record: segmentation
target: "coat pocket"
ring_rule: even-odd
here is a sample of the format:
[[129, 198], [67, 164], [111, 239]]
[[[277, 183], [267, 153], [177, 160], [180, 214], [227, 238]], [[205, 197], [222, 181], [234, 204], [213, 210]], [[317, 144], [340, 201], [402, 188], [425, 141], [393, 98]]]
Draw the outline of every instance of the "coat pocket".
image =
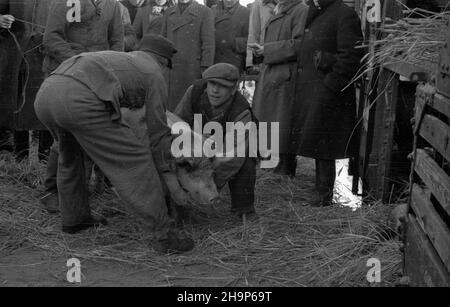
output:
[[291, 68], [289, 64], [279, 64], [277, 65], [269, 65], [268, 64], [267, 69], [265, 74], [267, 79], [273, 87], [279, 86], [291, 81], [291, 75], [292, 77]]

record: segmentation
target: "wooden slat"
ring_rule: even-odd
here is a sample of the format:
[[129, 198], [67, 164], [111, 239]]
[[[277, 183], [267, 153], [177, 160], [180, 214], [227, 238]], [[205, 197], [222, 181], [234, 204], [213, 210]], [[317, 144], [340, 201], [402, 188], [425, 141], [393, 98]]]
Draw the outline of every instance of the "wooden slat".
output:
[[410, 286], [446, 287], [450, 287], [450, 276], [433, 247], [428, 239], [422, 231], [419, 226], [414, 215], [409, 214], [406, 230], [405, 255], [405, 275], [409, 277], [410, 281]]
[[437, 118], [428, 114], [424, 116], [420, 129], [420, 135], [430, 143], [447, 161], [450, 161], [450, 127]]
[[450, 178], [437, 164], [424, 150], [418, 148], [415, 169], [417, 173], [425, 183], [430, 190], [446, 211], [450, 216]]
[[432, 243], [434, 247], [448, 271], [450, 271], [450, 230], [433, 206], [426, 192], [416, 184], [414, 184], [413, 188], [411, 205], [413, 210], [417, 217], [418, 221], [425, 233]]
[[432, 107], [441, 113], [445, 115], [450, 118], [450, 98], [446, 98], [446, 97], [440, 94], [436, 94], [434, 97], [433, 101], [430, 104], [431, 108]]
[[385, 68], [390, 70], [394, 72], [415, 82], [427, 82], [430, 78], [430, 73], [432, 70], [431, 66], [427, 69], [424, 67], [408, 63], [402, 62], [399, 59], [391, 58], [387, 61], [391, 62], [384, 65]]
[[371, 189], [375, 189], [371, 194], [384, 202], [388, 202], [390, 194], [392, 181], [390, 181], [391, 169], [391, 164], [394, 133], [396, 118], [396, 108], [398, 100], [398, 92], [399, 76], [387, 70], [382, 70], [378, 85], [378, 92], [384, 94], [381, 94], [376, 107], [376, 117], [374, 127], [374, 132], [372, 150], [371, 156], [376, 158], [376, 172], [372, 173], [374, 176], [373, 181], [375, 185], [371, 184]]

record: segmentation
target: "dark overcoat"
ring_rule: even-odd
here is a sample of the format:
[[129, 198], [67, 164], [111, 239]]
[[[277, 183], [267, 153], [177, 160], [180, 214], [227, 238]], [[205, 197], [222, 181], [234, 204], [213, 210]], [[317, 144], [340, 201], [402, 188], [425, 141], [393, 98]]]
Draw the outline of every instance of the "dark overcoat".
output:
[[69, 22], [67, 16], [69, 9], [65, 1], [54, 1], [51, 11], [48, 17], [46, 28], [43, 40], [46, 55], [43, 66], [44, 71], [48, 74], [54, 70], [64, 61], [83, 52], [104, 51], [102, 50], [124, 51], [124, 28], [121, 16], [120, 4], [115, 0], [103, 0], [96, 5], [91, 0], [80, 0], [81, 8], [81, 22]]
[[249, 18], [250, 10], [238, 3], [228, 12], [224, 6], [223, 2], [220, 2], [212, 8], [215, 18], [215, 40], [216, 42], [215, 63], [228, 63], [237, 67], [241, 73], [245, 70], [245, 65], [249, 27]]
[[[138, 8], [133, 25], [138, 40], [141, 41], [142, 37], [148, 34], [160, 34], [162, 26], [164, 10], [165, 10], [169, 7], [160, 7], [153, 5], [155, 4], [151, 4], [143, 7]], [[154, 11], [158, 9], [162, 11]]]
[[177, 5], [166, 10], [163, 19], [162, 30], [161, 34], [168, 39], [173, 42], [178, 52], [174, 56], [172, 60], [173, 67], [169, 74], [168, 80], [169, 98], [168, 111], [174, 111], [187, 89], [196, 80], [201, 78], [201, 68], [206, 68], [212, 65], [214, 61], [215, 48], [214, 31], [214, 21], [212, 11], [207, 7], [192, 1], [182, 14], [178, 5]]
[[357, 72], [362, 56], [362, 49], [354, 48], [362, 43], [362, 36], [360, 20], [355, 11], [346, 5], [340, 0], [320, 0], [321, 11], [311, 3], [304, 38], [299, 55], [299, 75], [297, 80], [296, 101], [293, 112], [292, 151], [300, 155], [320, 159], [339, 159], [352, 156], [354, 148], [351, 136], [356, 123], [356, 113], [355, 90], [354, 86], [349, 84]]
[[[44, 78], [42, 67], [43, 56], [41, 44], [50, 5], [52, 0], [0, 0], [0, 14], [10, 14], [18, 19], [12, 25], [11, 31], [16, 37], [27, 61], [29, 65], [27, 70], [26, 65], [21, 53], [15, 43], [13, 38], [6, 29], [0, 29], [0, 127], [9, 127], [18, 130], [34, 130], [45, 129], [36, 116], [33, 105], [35, 96]], [[22, 98], [22, 90], [24, 90], [25, 100]], [[26, 76], [28, 76], [27, 84], [25, 85]], [[14, 112], [20, 108], [22, 109], [17, 113]], [[24, 101], [25, 105], [22, 107]]]
[[255, 115], [260, 122], [278, 122], [280, 130], [279, 133], [279, 147], [280, 153], [287, 153], [289, 148], [289, 139], [291, 128], [292, 109], [295, 97], [295, 88], [297, 76], [297, 64], [298, 52], [304, 31], [304, 27], [308, 11], [308, 7], [299, 0], [290, 0], [280, 13], [274, 15], [270, 18], [266, 27], [264, 47], [264, 58], [263, 65], [255, 93], [253, 106]]

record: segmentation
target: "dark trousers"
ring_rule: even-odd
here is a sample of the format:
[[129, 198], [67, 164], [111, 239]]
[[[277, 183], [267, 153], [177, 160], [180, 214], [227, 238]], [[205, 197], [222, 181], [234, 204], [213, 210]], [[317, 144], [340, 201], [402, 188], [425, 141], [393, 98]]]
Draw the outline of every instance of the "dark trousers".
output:
[[228, 182], [229, 187], [231, 196], [231, 208], [232, 212], [243, 213], [249, 213], [255, 211], [254, 205], [255, 197], [256, 171], [256, 158], [247, 158], [238, 173], [231, 178]]
[[315, 159], [316, 169], [316, 176], [315, 187], [322, 201], [331, 201], [333, 196], [333, 192], [336, 175], [335, 160], [329, 160]]
[[[30, 145], [29, 138], [29, 131], [23, 130], [25, 131], [14, 131], [14, 150], [17, 160], [22, 160], [28, 158]], [[41, 161], [47, 158], [49, 154], [49, 149], [53, 141], [53, 139], [49, 131], [45, 130], [37, 130], [38, 142], [38, 156], [40, 161]]]
[[39, 119], [50, 130], [58, 145], [57, 188], [63, 226], [72, 226], [80, 223], [91, 214], [88, 201], [88, 186], [85, 169], [85, 153], [97, 165], [109, 179], [116, 189], [123, 202], [134, 212], [146, 222], [150, 229], [157, 231], [167, 229], [169, 222], [165, 200], [159, 175], [154, 165], [150, 149], [142, 144], [137, 138], [131, 129], [117, 122], [111, 120], [111, 116], [104, 102], [99, 100], [94, 93], [80, 82], [64, 76], [50, 76], [42, 85], [37, 95], [35, 103], [35, 109]]

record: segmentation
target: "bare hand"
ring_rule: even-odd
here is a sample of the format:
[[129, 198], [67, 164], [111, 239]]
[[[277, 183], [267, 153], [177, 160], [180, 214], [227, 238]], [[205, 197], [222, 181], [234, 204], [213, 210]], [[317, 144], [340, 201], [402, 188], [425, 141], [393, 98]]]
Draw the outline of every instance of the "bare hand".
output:
[[253, 51], [254, 54], [258, 56], [262, 56], [264, 53], [264, 46], [262, 45], [260, 45], [256, 43], [252, 43], [248, 45]]
[[179, 183], [178, 179], [175, 174], [170, 172], [167, 172], [162, 174], [162, 176], [164, 180], [169, 191], [171, 197], [176, 204], [181, 206], [186, 205], [187, 205], [188, 201], [189, 198], [187, 194], [182, 188]]
[[15, 19], [12, 15], [0, 15], [0, 28], [4, 28], [8, 29], [11, 28], [12, 23], [16, 20]]

